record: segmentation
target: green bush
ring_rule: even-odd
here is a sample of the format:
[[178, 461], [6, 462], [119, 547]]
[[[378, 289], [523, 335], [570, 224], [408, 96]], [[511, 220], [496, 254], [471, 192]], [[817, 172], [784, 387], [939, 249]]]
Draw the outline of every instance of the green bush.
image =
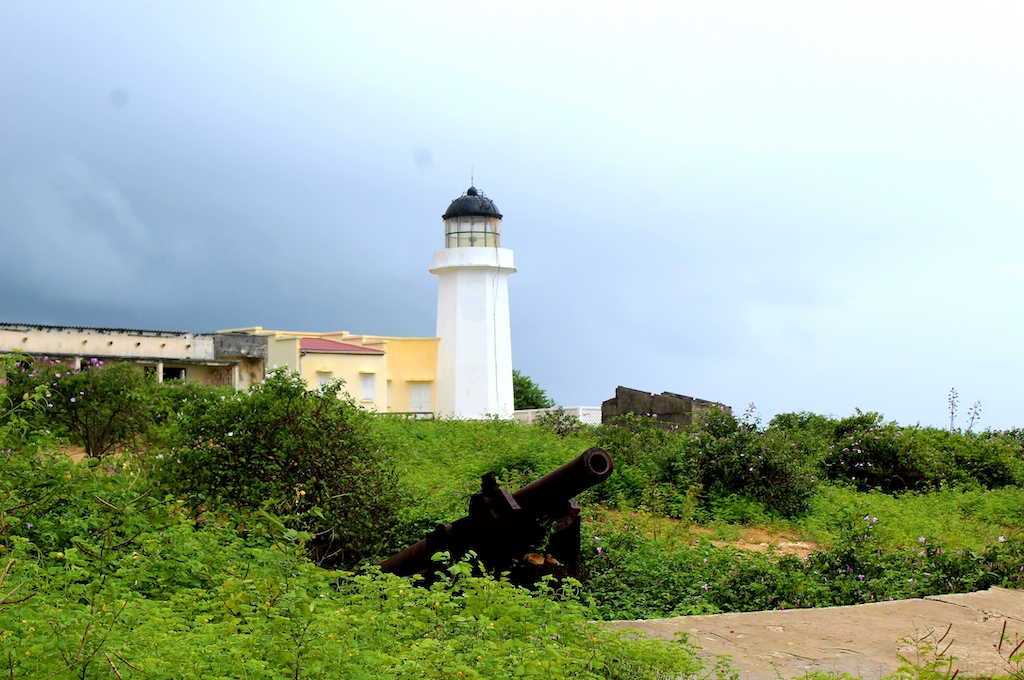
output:
[[102, 458], [117, 449], [137, 442], [150, 428], [153, 398], [151, 385], [140, 370], [128, 363], [106, 363], [94, 358], [84, 362], [80, 369], [58, 359], [43, 358], [18, 362], [17, 367], [7, 373], [9, 392], [27, 394], [42, 388], [46, 406], [32, 419], [42, 427], [56, 426], [85, 448], [87, 455], [93, 458]]
[[43, 409], [46, 402], [46, 386], [41, 384], [30, 390], [13, 385], [9, 379], [4, 377], [20, 370], [20, 364], [25, 361], [25, 356], [18, 354], [0, 355], [0, 453], [23, 452], [36, 452], [40, 443], [52, 438], [48, 432], [33, 428], [32, 422]]
[[591, 501], [604, 502], [623, 508], [645, 506], [645, 491], [649, 498], [652, 492], [662, 501], [662, 510], [670, 516], [677, 516], [687, 505], [687, 492], [700, 482], [700, 472], [687, 447], [687, 440], [676, 426], [664, 426], [653, 418], [627, 413], [598, 428], [597, 446], [607, 450], [614, 462], [615, 470], [610, 478], [590, 492]]
[[189, 404], [197, 402], [212, 403], [221, 397], [230, 398], [238, 392], [230, 386], [211, 386], [195, 381], [185, 381], [173, 380], [160, 383], [152, 383], [150, 387], [152, 391], [152, 409], [150, 417], [154, 427], [148, 434], [149, 443], [154, 446], [163, 447], [172, 445], [177, 431]]
[[769, 430], [782, 431], [790, 441], [796, 443], [804, 462], [818, 470], [830, 444], [833, 440], [836, 421], [829, 417], [807, 412], [777, 414], [770, 422], [768, 426]]
[[817, 480], [809, 460], [812, 456], [802, 449], [798, 441], [792, 441], [784, 430], [769, 428], [763, 431], [751, 420], [740, 421], [728, 413], [712, 410], [691, 438], [691, 446], [695, 448], [703, 486], [713, 496], [743, 495], [751, 497], [767, 509], [784, 517], [794, 517], [806, 511]]
[[748, 497], [771, 512], [786, 517], [793, 517], [805, 511], [816, 480], [810, 460], [814, 456], [807, 453], [781, 429], [760, 430], [754, 422], [742, 422], [727, 412], [714, 409], [703, 415], [691, 428], [668, 427], [646, 416], [626, 415], [599, 430], [598, 445], [609, 451], [615, 461], [616, 474], [594, 491], [595, 499], [620, 504], [640, 505], [645, 488], [655, 488], [663, 499], [669, 515], [674, 517], [673, 510], [688, 507], [685, 500], [691, 489], [701, 489], [703, 505], [706, 511], [712, 498], [739, 496]]
[[822, 473], [826, 478], [849, 484], [862, 491], [879, 489], [887, 493], [934, 490], [948, 486], [979, 485], [990, 488], [1024, 484], [1024, 465], [1019, 450], [1006, 439], [918, 426], [901, 427], [894, 423], [883, 423], [879, 414], [869, 413], [838, 421], [835, 427], [833, 439], [822, 462]]
[[314, 534], [310, 544], [316, 562], [324, 564], [351, 564], [386, 551], [396, 509], [400, 504], [394, 467], [372, 436], [371, 415], [339, 397], [340, 381], [311, 392], [298, 374], [276, 369], [250, 391], [229, 396], [205, 394], [183, 403], [176, 441], [163, 459], [155, 460], [158, 478], [168, 489], [187, 496], [194, 508], [213, 510], [228, 506], [235, 509], [253, 510], [265, 507], [288, 518], [289, 526]]

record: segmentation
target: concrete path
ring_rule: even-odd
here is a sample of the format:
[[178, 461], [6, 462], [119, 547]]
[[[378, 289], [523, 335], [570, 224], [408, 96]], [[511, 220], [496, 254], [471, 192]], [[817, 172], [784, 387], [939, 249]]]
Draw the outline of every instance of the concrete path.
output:
[[[953, 641], [947, 653], [958, 658], [953, 668], [972, 676], [1006, 675], [1011, 671], [996, 649], [1004, 620], [1010, 641], [1024, 640], [1024, 591], [994, 587], [987, 591], [843, 607], [679, 617], [659, 620], [610, 622], [611, 627], [640, 629], [652, 637], [672, 639], [678, 631], [689, 633], [691, 641], [702, 647], [701, 656], [710, 660], [727, 653], [744, 680], [771, 680], [796, 676], [818, 670], [843, 672], [873, 680], [895, 672], [899, 664], [898, 653], [916, 659], [915, 645], [900, 644], [899, 639], [936, 631], [933, 641], [953, 625], [942, 646]], [[1016, 645], [1003, 642], [1003, 656]]]

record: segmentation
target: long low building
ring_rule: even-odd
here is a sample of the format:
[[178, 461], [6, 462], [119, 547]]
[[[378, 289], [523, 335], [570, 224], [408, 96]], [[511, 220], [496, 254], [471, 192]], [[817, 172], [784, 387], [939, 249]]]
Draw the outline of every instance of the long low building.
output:
[[438, 339], [361, 335], [341, 331], [325, 333], [270, 330], [258, 326], [207, 333], [7, 323], [0, 323], [0, 353], [16, 351], [32, 356], [57, 358], [78, 366], [92, 358], [132, 362], [161, 380], [189, 380], [211, 385], [227, 385], [243, 390], [264, 379], [268, 369], [282, 367], [298, 372], [312, 390], [337, 378], [345, 382], [344, 389], [360, 407], [383, 413], [406, 413], [424, 416], [435, 414], [438, 353]]
[[158, 382], [175, 379], [197, 381], [206, 384], [231, 386], [237, 389], [247, 389], [264, 378], [267, 364], [267, 338], [241, 333], [209, 333], [201, 334], [186, 332], [9, 323], [0, 323], [0, 354], [15, 351], [38, 357], [46, 356], [61, 359], [80, 367], [82, 361], [92, 359], [129, 361], [152, 373]]

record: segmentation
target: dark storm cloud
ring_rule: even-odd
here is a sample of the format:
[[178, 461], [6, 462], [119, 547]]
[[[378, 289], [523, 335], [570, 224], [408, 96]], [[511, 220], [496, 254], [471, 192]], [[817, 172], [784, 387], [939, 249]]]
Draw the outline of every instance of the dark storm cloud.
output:
[[[985, 402], [987, 422], [1008, 425], [1021, 408], [1019, 347], [1004, 338], [1020, 336], [1021, 165], [1024, 94], [1019, 68], [1020, 11], [999, 2], [971, 11], [913, 3], [890, 8], [882, 19], [871, 9], [849, 7], [811, 13], [789, 4], [737, 13], [688, 6], [588, 7], [586, 23], [573, 8], [526, 3], [513, 6], [342, 5], [280, 7], [231, 2], [150, 4], [108, 1], [72, 4], [4, 3], [0, 14], [0, 320], [204, 330], [247, 325], [410, 335], [434, 333], [436, 281], [426, 270], [441, 241], [441, 213], [474, 180], [504, 212], [503, 244], [514, 250], [519, 272], [510, 280], [514, 362], [564, 404], [597, 403], [620, 385], [688, 393], [776, 410], [807, 409], [845, 413], [860, 405], [909, 421], [941, 416], [949, 385]], [[435, 36], [487, 34], [479, 45]]]

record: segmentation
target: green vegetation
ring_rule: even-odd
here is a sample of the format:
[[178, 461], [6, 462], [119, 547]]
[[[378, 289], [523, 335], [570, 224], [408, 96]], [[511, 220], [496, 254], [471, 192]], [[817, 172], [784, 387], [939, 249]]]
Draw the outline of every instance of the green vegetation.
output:
[[555, 406], [555, 402], [529, 377], [517, 370], [513, 370], [513, 380], [514, 408], [518, 410], [550, 408]]
[[568, 591], [529, 593], [500, 580], [470, 577], [468, 564], [453, 565], [450, 580], [427, 588], [371, 570], [353, 573], [324, 570], [306, 558], [304, 545], [311, 535], [288, 528], [279, 519], [265, 512], [191, 516], [185, 504], [162, 491], [128, 456], [118, 466], [76, 465], [64, 458], [11, 450], [0, 457], [0, 506], [3, 510], [0, 549], [0, 644], [12, 677], [104, 678], [114, 677], [201, 678], [412, 678], [479, 677], [652, 678], [691, 675], [700, 667], [686, 647], [613, 634], [587, 622], [594, 614]]
[[692, 507], [691, 498], [698, 491], [708, 507], [726, 498], [740, 495], [781, 516], [793, 518], [806, 510], [816, 480], [811, 451], [803, 449], [781, 429], [759, 430], [755, 423], [738, 420], [728, 413], [713, 408], [697, 426], [683, 432], [679, 428], [663, 429], [651, 418], [640, 416], [623, 416], [599, 433], [598, 444], [607, 450], [616, 462], [617, 475], [595, 492], [598, 499], [624, 505], [650, 504], [649, 497], [653, 494], [663, 506], [655, 509], [674, 517], [682, 517], [684, 512]]
[[600, 513], [593, 514], [585, 537], [584, 570], [587, 592], [593, 597], [604, 619], [650, 618], [683, 615], [844, 605], [984, 589], [994, 585], [1021, 588], [1024, 565], [1024, 544], [1019, 537], [994, 541], [978, 552], [958, 547], [931, 534], [914, 538], [915, 547], [893, 547], [874, 533], [884, 532], [889, 521], [898, 522], [898, 516], [887, 520], [852, 516], [847, 509], [839, 522], [838, 533], [825, 550], [813, 551], [807, 559], [774, 551], [763, 553], [727, 546], [715, 547], [710, 541], [690, 542], [671, 535], [655, 539], [643, 531], [643, 520], [626, 521]]
[[[888, 423], [872, 412], [839, 419], [806, 413], [784, 414], [762, 427], [752, 409], [739, 418], [716, 410], [685, 429], [634, 416], [597, 429], [557, 416], [532, 427], [506, 421], [422, 421], [373, 417], [337, 396], [340, 385], [310, 392], [294, 375], [277, 371], [248, 394], [181, 383], [156, 384], [127, 366], [86, 366], [80, 372], [4, 356], [0, 392], [0, 644], [13, 677], [519, 677], [694, 677], [703, 672], [689, 647], [609, 633], [588, 620], [859, 603], [1022, 584], [1024, 572], [1024, 462], [1021, 431], [970, 433]], [[483, 473], [494, 470], [502, 483], [516, 489], [597, 444], [611, 452], [617, 471], [606, 483], [584, 494], [583, 581], [525, 591], [499, 579], [474, 577], [471, 563], [451, 564], [448, 578], [427, 588], [365, 566], [421, 538], [434, 524], [462, 517]], [[752, 527], [818, 544], [805, 558], [771, 547], [762, 553], [740, 548], [735, 538]], [[92, 454], [77, 465], [58, 452], [70, 442], [86, 446]], [[93, 434], [128, 410], [132, 415], [101, 437]]]
[[[899, 493], [863, 492], [840, 479], [822, 480], [829, 449], [850, 432], [850, 422], [797, 413], [761, 428], [751, 412], [739, 419], [716, 410], [693, 428], [663, 428], [650, 418], [627, 417], [606, 428], [584, 428], [565, 438], [547, 427], [524, 427], [511, 422], [384, 421], [381, 433], [418, 508], [405, 510], [424, 525], [461, 517], [482, 473], [493, 468], [514, 489], [597, 444], [612, 453], [617, 470], [609, 480], [580, 498], [587, 511], [583, 545], [584, 593], [592, 598], [602, 618], [615, 619], [847, 604], [974, 590], [996, 585], [1019, 588], [1024, 578], [1024, 488], [1015, 484], [986, 489], [979, 480], [992, 480], [991, 470], [1012, 469], [1021, 459], [1020, 447], [1001, 434], [955, 435], [968, 450], [984, 450], [989, 457], [971, 470], [951, 475], [956, 481]], [[694, 521], [710, 526], [727, 540], [738, 525], [753, 525], [801, 536], [823, 546], [805, 559], [776, 551], [758, 552], [716, 544], [690, 530]], [[922, 460], [941, 461], [964, 455], [958, 447], [926, 448], [948, 432], [904, 427], [911, 454]], [[876, 414], [860, 415], [865, 431], [878, 426]]]
[[146, 379], [141, 371], [126, 363], [104, 367], [103, 362], [93, 359], [78, 369], [70, 364], [44, 357], [40, 359], [16, 361], [5, 371], [9, 382], [8, 391], [12, 400], [19, 394], [35, 393], [45, 398], [43, 409], [32, 414], [32, 420], [43, 428], [48, 424], [71, 437], [75, 442], [83, 446], [88, 456], [101, 459], [118, 447], [123, 447], [136, 441], [148, 427], [152, 404]]
[[[147, 446], [118, 448], [116, 454], [75, 463], [59, 452], [57, 420], [49, 416], [46, 385], [26, 391], [0, 387], [0, 640], [5, 676], [48, 678], [337, 678], [650, 678], [695, 677], [701, 667], [689, 646], [610, 632], [590, 622], [598, 616], [571, 582], [530, 592], [490, 577], [474, 577], [469, 563], [451, 565], [448, 579], [427, 587], [365, 567], [352, 572], [325, 570], [307, 557], [318, 536], [295, 527], [304, 523], [348, 532], [345, 493], [367, 508], [399, 492], [382, 446], [389, 421], [375, 421], [328, 391], [308, 393], [289, 374], [275, 374], [251, 394], [228, 395], [214, 390], [145, 384], [146, 404], [157, 415], [143, 433]], [[464, 441], [472, 441], [508, 424], [489, 423], [463, 430]], [[360, 549], [388, 550], [398, 536]], [[14, 359], [4, 359], [4, 372], [17, 371]], [[210, 471], [199, 471], [201, 456], [209, 456]], [[321, 477], [336, 473], [345, 480], [329, 480], [320, 488]], [[458, 459], [436, 447], [437, 459]], [[520, 465], [534, 464], [524, 447]]]
[[267, 510], [285, 518], [286, 526], [314, 534], [307, 546], [311, 556], [319, 565], [353, 565], [388, 548], [385, 541], [394, 524], [394, 514], [401, 503], [393, 467], [381, 452], [371, 431], [371, 415], [337, 396], [343, 384], [339, 381], [310, 392], [299, 375], [276, 369], [250, 391], [227, 396], [204, 395], [182, 398], [179, 426], [166, 455], [152, 459], [153, 478], [163, 482], [167, 490], [187, 500], [194, 512], [201, 507], [229, 508], [242, 511]]

